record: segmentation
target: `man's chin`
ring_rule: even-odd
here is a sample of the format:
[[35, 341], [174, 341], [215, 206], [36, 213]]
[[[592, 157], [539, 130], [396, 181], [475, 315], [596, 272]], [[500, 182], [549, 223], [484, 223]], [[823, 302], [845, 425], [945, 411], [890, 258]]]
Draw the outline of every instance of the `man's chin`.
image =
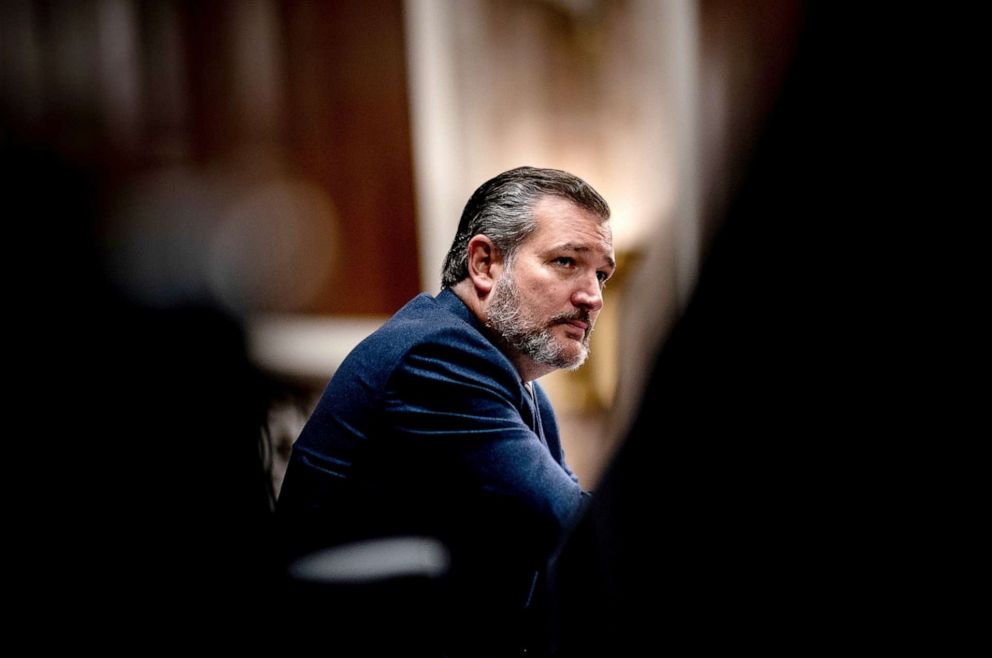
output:
[[566, 351], [562, 356], [560, 369], [570, 371], [574, 371], [584, 364], [588, 357], [589, 351], [585, 345], [580, 344], [577, 346], [569, 346], [573, 348]]

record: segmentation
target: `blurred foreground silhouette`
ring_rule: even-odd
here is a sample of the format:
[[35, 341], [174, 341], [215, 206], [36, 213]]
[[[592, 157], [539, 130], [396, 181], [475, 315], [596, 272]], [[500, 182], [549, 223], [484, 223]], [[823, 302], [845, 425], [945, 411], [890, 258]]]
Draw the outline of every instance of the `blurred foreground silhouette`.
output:
[[949, 647], [961, 640], [956, 631], [975, 616], [957, 595], [969, 576], [945, 578], [956, 562], [958, 499], [943, 506], [945, 467], [936, 445], [961, 431], [947, 381], [930, 361], [951, 344], [931, 326], [948, 321], [925, 256], [939, 249], [932, 179], [922, 177], [917, 125], [913, 109], [924, 81], [919, 63], [933, 55], [916, 41], [922, 30], [934, 35], [945, 26], [901, 11], [850, 12], [810, 6], [786, 82], [701, 271], [697, 289], [657, 360], [632, 430], [604, 478], [591, 508], [558, 558], [555, 592], [560, 656], [629, 656], [672, 647], [692, 647], [692, 651]]

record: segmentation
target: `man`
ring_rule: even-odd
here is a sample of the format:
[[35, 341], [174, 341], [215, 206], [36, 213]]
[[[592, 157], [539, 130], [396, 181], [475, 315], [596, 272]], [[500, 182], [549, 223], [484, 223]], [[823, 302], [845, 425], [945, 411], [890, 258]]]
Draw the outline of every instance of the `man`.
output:
[[446, 651], [491, 654], [518, 648], [522, 615], [533, 603], [539, 571], [579, 512], [585, 494], [564, 461], [553, 411], [536, 379], [556, 369], [576, 369], [586, 360], [590, 334], [603, 304], [602, 289], [615, 269], [607, 203], [587, 183], [563, 171], [522, 167], [501, 174], [481, 186], [468, 201], [443, 269], [443, 290], [435, 298], [421, 293], [349, 355], [332, 379], [295, 445], [278, 505], [291, 551], [295, 556], [323, 546], [372, 537], [419, 535], [440, 539], [450, 552], [450, 568], [445, 579], [442, 609], [451, 621], [442, 638]]

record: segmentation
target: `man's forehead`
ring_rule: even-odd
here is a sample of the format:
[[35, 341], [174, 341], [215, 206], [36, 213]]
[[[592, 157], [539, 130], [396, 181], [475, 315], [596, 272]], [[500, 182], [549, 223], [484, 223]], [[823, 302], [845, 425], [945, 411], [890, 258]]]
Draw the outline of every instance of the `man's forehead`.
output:
[[555, 243], [604, 251], [612, 256], [612, 232], [609, 221], [565, 198], [550, 196], [541, 199], [534, 207], [534, 215], [537, 225], [535, 232], [532, 236], [535, 246], [548, 247]]

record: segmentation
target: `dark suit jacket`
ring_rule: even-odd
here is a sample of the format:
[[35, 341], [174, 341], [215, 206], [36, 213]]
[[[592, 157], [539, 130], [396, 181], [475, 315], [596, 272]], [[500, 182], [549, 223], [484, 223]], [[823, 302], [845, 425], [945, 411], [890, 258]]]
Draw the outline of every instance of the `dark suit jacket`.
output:
[[448, 289], [434, 298], [421, 293], [350, 353], [330, 382], [293, 449], [278, 506], [290, 552], [296, 555], [324, 546], [362, 538], [415, 534], [438, 538], [450, 549], [452, 559], [446, 598], [476, 635], [511, 633], [511, 628], [485, 629], [481, 621], [507, 627], [530, 602], [538, 572], [580, 509], [584, 493], [564, 462], [554, 415], [547, 397], [534, 381], [534, 398], [508, 359], [490, 342], [473, 313]]

